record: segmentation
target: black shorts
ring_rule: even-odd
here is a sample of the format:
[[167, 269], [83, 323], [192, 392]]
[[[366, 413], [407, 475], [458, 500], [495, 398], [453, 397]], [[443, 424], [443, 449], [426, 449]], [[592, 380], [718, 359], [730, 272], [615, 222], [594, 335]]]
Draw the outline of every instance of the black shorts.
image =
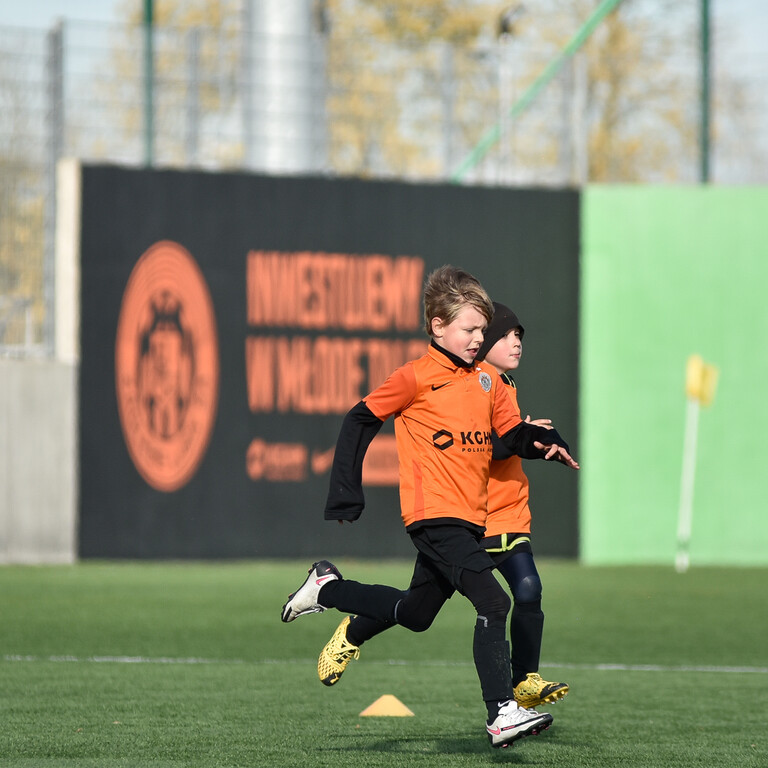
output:
[[413, 542], [418, 554], [411, 583], [411, 589], [427, 581], [439, 583], [443, 592], [448, 598], [453, 591], [461, 591], [461, 578], [463, 570], [468, 570], [478, 573], [494, 567], [494, 562], [481, 544], [483, 534], [461, 525], [442, 525], [424, 526], [410, 533]]

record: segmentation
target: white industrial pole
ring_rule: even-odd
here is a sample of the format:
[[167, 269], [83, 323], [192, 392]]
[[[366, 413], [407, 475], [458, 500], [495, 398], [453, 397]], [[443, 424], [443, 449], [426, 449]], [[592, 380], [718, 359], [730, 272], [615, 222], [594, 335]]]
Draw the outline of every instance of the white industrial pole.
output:
[[243, 0], [249, 4], [245, 13], [250, 33], [247, 55], [250, 90], [245, 117], [246, 161], [249, 168], [269, 173], [304, 173], [322, 170], [325, 164], [324, 76], [325, 64], [323, 58], [322, 31], [318, 30], [312, 0]]

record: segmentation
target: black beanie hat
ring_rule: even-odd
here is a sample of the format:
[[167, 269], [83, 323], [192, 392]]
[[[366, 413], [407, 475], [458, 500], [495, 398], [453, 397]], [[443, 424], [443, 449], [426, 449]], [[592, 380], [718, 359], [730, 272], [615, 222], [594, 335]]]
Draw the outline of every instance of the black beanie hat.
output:
[[519, 328], [521, 339], [524, 333], [524, 328], [520, 323], [515, 313], [507, 307], [497, 302], [493, 302], [494, 311], [494, 315], [484, 334], [484, 340], [476, 356], [478, 360], [482, 361], [490, 350], [506, 333], [515, 328]]

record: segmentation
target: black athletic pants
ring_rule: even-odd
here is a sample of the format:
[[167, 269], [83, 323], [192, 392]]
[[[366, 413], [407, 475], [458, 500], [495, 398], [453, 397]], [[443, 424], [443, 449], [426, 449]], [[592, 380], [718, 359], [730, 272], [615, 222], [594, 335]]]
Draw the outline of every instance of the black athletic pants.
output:
[[[513, 684], [517, 684], [526, 678], [527, 672], [538, 672], [543, 632], [544, 616], [542, 609], [542, 587], [529, 542], [522, 542], [509, 552], [499, 553], [492, 556], [498, 570], [507, 582], [512, 592], [514, 600], [510, 625], [511, 657]], [[449, 595], [436, 590], [419, 588], [420, 581], [415, 570], [410, 590], [410, 597], [406, 604], [403, 625], [416, 631], [423, 631], [429, 627]], [[396, 620], [375, 618], [350, 610], [357, 615], [352, 620], [347, 631], [347, 639], [353, 644], [359, 646], [395, 624]], [[376, 613], [377, 617], [387, 613], [390, 597], [385, 599], [384, 603]], [[398, 599], [409, 593], [395, 590]]]
[[367, 639], [396, 623], [415, 632], [426, 631], [446, 601], [457, 591], [469, 599], [477, 613], [473, 643], [473, 656], [484, 699], [489, 705], [489, 718], [498, 702], [513, 698], [509, 643], [506, 639], [506, 621], [512, 601], [492, 573], [493, 562], [479, 543], [480, 533], [463, 525], [426, 526], [410, 534], [418, 552], [409, 589], [404, 592], [388, 586], [363, 584], [345, 579], [330, 582], [320, 591], [319, 602], [326, 607], [358, 615], [355, 625]]

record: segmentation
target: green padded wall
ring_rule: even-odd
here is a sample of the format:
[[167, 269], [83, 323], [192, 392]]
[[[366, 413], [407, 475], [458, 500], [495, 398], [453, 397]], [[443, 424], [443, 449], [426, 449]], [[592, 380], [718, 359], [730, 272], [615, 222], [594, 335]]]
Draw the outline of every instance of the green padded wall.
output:
[[584, 190], [582, 228], [580, 475], [581, 560], [588, 564], [674, 562], [681, 479], [686, 402], [684, 366], [694, 352], [719, 368], [719, 382], [713, 405], [700, 409], [690, 554], [692, 564], [768, 565], [768, 407], [765, 390], [768, 379], [768, 188], [708, 188], [590, 187]]

